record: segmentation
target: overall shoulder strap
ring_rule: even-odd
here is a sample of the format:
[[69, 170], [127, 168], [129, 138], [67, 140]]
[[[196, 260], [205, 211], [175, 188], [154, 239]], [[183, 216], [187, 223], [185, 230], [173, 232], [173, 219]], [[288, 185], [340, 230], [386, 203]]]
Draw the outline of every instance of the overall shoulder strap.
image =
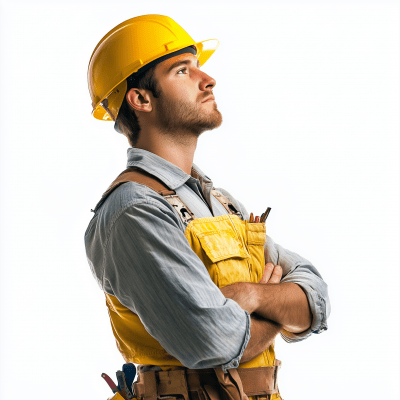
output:
[[114, 181], [103, 195], [103, 197], [107, 196], [115, 189], [123, 183], [131, 181], [142, 184], [152, 189], [161, 195], [164, 196], [175, 194], [175, 191], [170, 189], [159, 179], [145, 171], [139, 168], [131, 167], [122, 172]]
[[160, 179], [137, 167], [131, 167], [122, 172], [112, 183], [103, 195], [93, 211], [96, 212], [101, 206], [109, 195], [118, 187], [122, 184], [128, 182], [135, 182], [146, 186], [163, 196], [174, 208], [178, 213], [183, 223], [187, 223], [194, 219], [194, 215], [178, 196], [177, 197], [176, 192], [167, 187]]

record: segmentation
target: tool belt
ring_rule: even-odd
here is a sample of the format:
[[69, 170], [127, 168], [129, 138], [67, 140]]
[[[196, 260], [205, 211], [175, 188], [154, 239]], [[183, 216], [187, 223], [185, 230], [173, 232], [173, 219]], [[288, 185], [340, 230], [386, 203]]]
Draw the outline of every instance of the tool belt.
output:
[[139, 397], [145, 400], [156, 400], [162, 398], [180, 398], [186, 400], [246, 400], [251, 396], [259, 396], [269, 399], [271, 394], [278, 393], [277, 380], [277, 373], [281, 363], [279, 360], [275, 360], [275, 366], [266, 367], [230, 369], [225, 374], [221, 368], [209, 369], [189, 369], [185, 368], [167, 371], [148, 371], [139, 373], [138, 379], [133, 385], [134, 393], [135, 397]]

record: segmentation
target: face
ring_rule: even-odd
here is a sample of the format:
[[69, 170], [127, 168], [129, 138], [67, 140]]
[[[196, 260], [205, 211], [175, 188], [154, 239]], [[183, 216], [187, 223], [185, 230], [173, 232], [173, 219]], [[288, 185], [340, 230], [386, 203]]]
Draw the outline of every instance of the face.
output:
[[154, 99], [154, 106], [160, 128], [167, 133], [188, 132], [198, 136], [204, 131], [213, 129], [221, 125], [222, 121], [222, 116], [217, 107], [212, 91], [213, 88], [216, 84], [215, 80], [200, 70], [200, 65], [197, 57], [189, 53], [173, 57], [158, 64], [155, 70], [155, 77], [161, 90], [161, 94], [159, 98]]

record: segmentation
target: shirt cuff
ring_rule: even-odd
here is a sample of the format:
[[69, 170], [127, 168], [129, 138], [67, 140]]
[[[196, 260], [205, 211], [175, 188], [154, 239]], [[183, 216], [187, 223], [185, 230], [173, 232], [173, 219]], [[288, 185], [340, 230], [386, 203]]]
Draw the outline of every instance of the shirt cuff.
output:
[[312, 322], [310, 328], [303, 332], [299, 333], [295, 333], [289, 332], [283, 329], [280, 334], [283, 339], [288, 343], [301, 341], [309, 337], [313, 333], [318, 334], [324, 332], [327, 328], [327, 312], [326, 308], [325, 301], [322, 296], [319, 295], [318, 292], [313, 289], [309, 286], [302, 283], [296, 282], [303, 290], [307, 297], [313, 317]]
[[243, 354], [245, 349], [247, 346], [251, 336], [250, 333], [251, 320], [250, 315], [245, 309], [244, 311], [246, 315], [246, 328], [244, 340], [239, 354], [238, 356], [232, 359], [232, 360], [225, 364], [221, 365], [222, 370], [226, 373], [228, 369], [236, 368], [239, 366], [240, 360]]

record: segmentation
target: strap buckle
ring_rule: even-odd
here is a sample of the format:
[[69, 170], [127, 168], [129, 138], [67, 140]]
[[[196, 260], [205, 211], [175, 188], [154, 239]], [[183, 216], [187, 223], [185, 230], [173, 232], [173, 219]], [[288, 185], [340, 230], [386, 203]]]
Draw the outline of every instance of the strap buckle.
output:
[[181, 220], [184, 224], [188, 224], [189, 223], [195, 219], [194, 215], [190, 210], [176, 194], [172, 194], [174, 195], [170, 195], [164, 196], [164, 199], [168, 201], [170, 205], [174, 207], [181, 219]]

